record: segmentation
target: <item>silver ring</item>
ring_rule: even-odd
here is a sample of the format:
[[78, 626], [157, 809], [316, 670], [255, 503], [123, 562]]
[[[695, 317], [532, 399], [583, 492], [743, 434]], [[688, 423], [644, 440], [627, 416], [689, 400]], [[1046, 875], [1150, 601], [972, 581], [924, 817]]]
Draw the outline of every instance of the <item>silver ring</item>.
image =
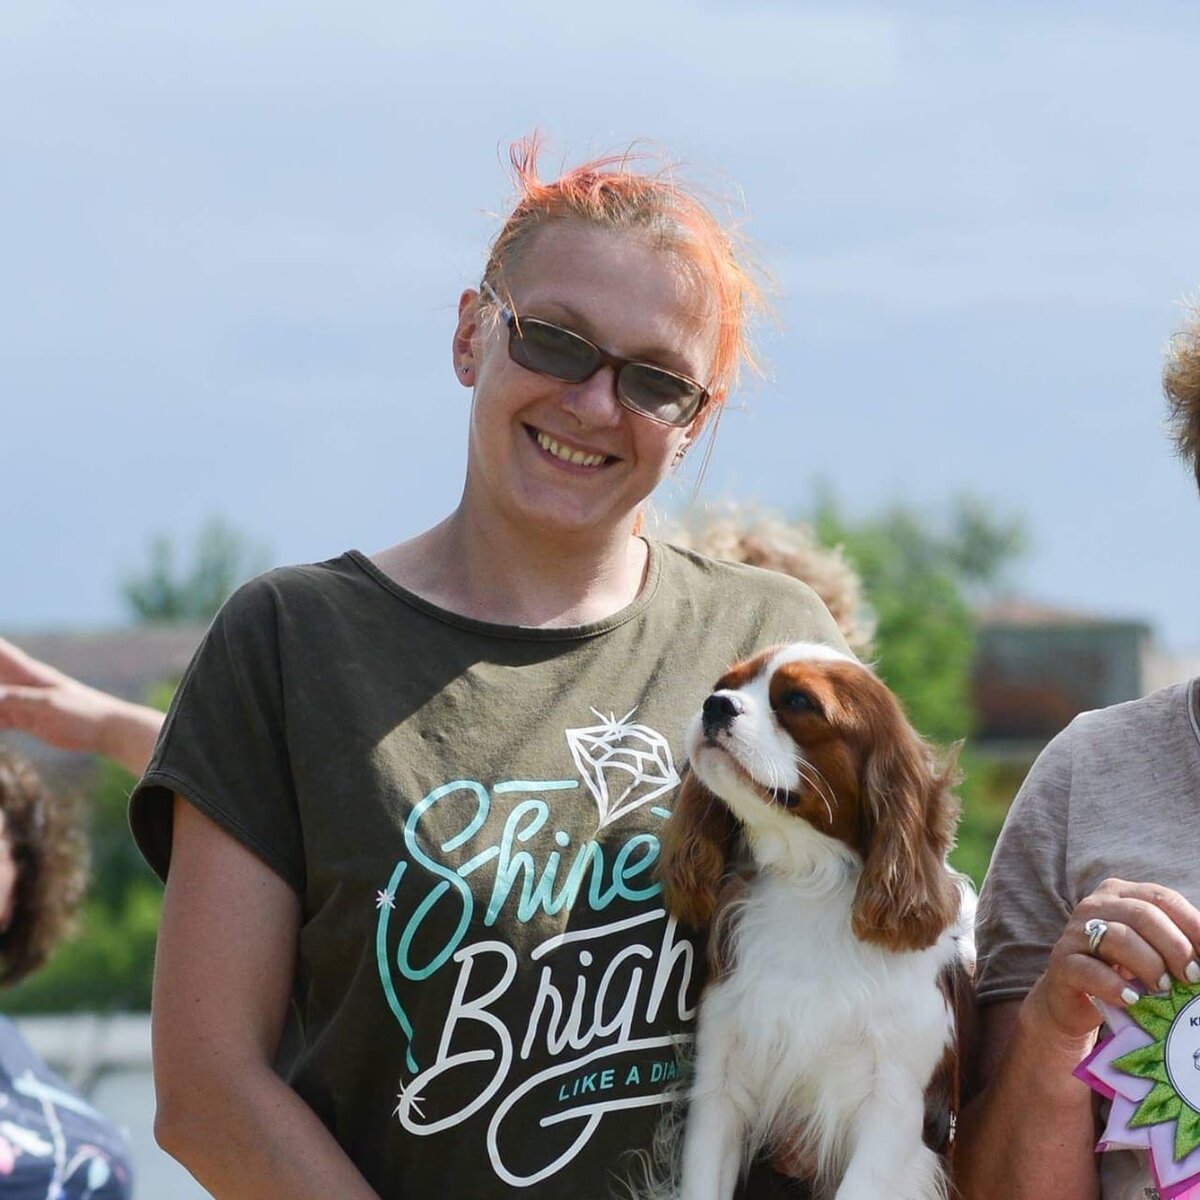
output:
[[1093, 918], [1086, 921], [1083, 926], [1083, 931], [1087, 937], [1087, 950], [1090, 955], [1097, 957], [1100, 944], [1107, 932], [1109, 927], [1107, 922], [1100, 918]]

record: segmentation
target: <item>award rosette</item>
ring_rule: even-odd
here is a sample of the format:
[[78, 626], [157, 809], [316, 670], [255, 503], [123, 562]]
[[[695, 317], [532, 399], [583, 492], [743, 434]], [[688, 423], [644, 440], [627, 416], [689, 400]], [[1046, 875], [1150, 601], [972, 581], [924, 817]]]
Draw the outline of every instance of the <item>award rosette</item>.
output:
[[1073, 1073], [1111, 1101], [1110, 1115], [1096, 1150], [1131, 1149], [1146, 1151], [1161, 1200], [1200, 1200], [1200, 985], [1174, 983], [1168, 993], [1144, 995], [1126, 1010], [1098, 1001], [1112, 1035], [1102, 1040]]

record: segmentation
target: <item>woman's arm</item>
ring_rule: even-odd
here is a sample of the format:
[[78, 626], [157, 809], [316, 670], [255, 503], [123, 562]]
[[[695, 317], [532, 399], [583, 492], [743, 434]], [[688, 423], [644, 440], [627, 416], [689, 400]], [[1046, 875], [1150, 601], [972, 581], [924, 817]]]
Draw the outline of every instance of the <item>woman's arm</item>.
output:
[[155, 1131], [158, 1141], [218, 1200], [379, 1200], [324, 1125], [271, 1067], [290, 1001], [301, 910], [294, 890], [252, 853], [186, 801], [175, 798], [172, 853], [156, 956], [153, 1004], [154, 1071], [158, 1103]]
[[161, 711], [128, 702], [87, 686], [27, 654], [0, 637], [0, 729], [17, 729], [59, 748], [97, 754], [112, 759], [134, 775], [142, 775], [164, 720]]
[[[979, 1093], [963, 1111], [955, 1157], [957, 1182], [964, 1200], [1094, 1200], [1099, 1190], [1091, 1090], [1070, 1074], [1093, 1046], [1101, 1015], [1089, 997], [1095, 996], [1115, 1005], [1128, 1004], [1139, 995], [1129, 984], [1138, 980], [1146, 991], [1160, 991], [1171, 979], [1200, 981], [1195, 949], [1200, 943], [1200, 913], [1178, 893], [1155, 885], [1108, 879], [1077, 905], [1051, 953], [1047, 967], [1023, 1001], [1000, 1002], [982, 1010], [976, 1061]], [[1084, 922], [1099, 917], [1109, 925], [1094, 955], [1089, 952]]]
[[1040, 1024], [1039, 1005], [1031, 992], [1025, 1001], [1001, 1001], [980, 1010], [976, 1054], [978, 1074], [989, 1081], [986, 1090], [969, 1103], [961, 1113], [955, 1155], [955, 1177], [963, 1200], [1017, 1200], [1036, 1197], [1053, 1197], [1057, 1200], [1094, 1200], [1099, 1190], [1093, 1150], [1095, 1135], [1091, 1088], [1070, 1073], [1091, 1049], [1093, 1034], [1080, 1039], [1060, 1038]]

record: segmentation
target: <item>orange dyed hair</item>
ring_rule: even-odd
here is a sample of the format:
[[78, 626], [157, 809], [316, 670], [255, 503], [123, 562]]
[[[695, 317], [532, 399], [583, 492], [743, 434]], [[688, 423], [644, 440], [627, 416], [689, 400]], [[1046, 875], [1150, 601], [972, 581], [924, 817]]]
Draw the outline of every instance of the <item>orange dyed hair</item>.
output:
[[719, 333], [709, 389], [709, 414], [713, 416], [737, 381], [742, 365], [758, 369], [748, 338], [748, 319], [762, 307], [761, 291], [736, 250], [734, 235], [717, 221], [708, 208], [676, 182], [668, 165], [650, 173], [631, 169], [639, 159], [631, 151], [600, 157], [571, 168], [552, 181], [541, 180], [536, 169], [542, 139], [535, 133], [511, 145], [510, 160], [518, 200], [492, 244], [482, 279], [496, 287], [505, 267], [513, 267], [540, 229], [550, 222], [569, 219], [649, 237], [659, 247], [684, 257], [696, 272], [698, 281], [709, 290], [719, 317]]

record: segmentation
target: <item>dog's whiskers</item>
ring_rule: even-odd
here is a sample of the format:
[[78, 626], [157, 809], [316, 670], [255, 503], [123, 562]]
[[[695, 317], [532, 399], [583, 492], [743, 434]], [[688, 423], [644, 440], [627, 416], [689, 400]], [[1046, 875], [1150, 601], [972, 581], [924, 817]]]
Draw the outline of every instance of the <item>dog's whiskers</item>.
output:
[[812, 786], [824, 805], [829, 820], [832, 825], [834, 818], [833, 808], [836, 804], [836, 797], [830, 784], [820, 771], [812, 764], [802, 760], [797, 765], [801, 778]]

